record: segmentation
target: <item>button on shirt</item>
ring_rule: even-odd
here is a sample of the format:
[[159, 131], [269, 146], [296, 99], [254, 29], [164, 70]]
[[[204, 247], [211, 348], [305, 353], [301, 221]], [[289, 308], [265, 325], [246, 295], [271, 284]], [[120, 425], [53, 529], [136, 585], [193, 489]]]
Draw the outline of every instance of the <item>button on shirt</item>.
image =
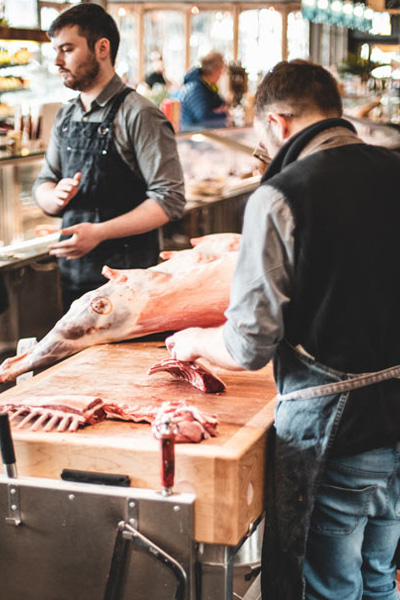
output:
[[[117, 150], [121, 157], [132, 170], [137, 175], [145, 181], [147, 186], [147, 196], [157, 202], [171, 220], [178, 219], [183, 215], [185, 203], [183, 174], [177, 150], [175, 136], [171, 124], [156, 106], [136, 92], [132, 92], [125, 99], [114, 120], [114, 139]], [[61, 125], [69, 110], [72, 110], [71, 119], [78, 121], [102, 122], [110, 109], [114, 97], [126, 87], [119, 76], [115, 75], [91, 105], [90, 109], [86, 113], [79, 96], [62, 107], [56, 116], [43, 167], [34, 185], [33, 194], [41, 183], [48, 181], [57, 182], [63, 177], [59, 152], [59, 140], [62, 135]]]

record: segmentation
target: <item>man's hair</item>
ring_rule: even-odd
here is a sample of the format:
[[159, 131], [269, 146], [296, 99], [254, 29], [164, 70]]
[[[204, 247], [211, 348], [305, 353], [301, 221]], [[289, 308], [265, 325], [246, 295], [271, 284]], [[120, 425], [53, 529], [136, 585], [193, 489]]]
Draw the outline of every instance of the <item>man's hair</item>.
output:
[[205, 56], [201, 60], [201, 73], [206, 76], [212, 74], [216, 71], [224, 66], [224, 58], [222, 54], [218, 52], [212, 52]]
[[255, 99], [255, 115], [261, 118], [265, 111], [278, 106], [285, 107], [285, 111], [295, 116], [300, 116], [317, 111], [327, 116], [342, 116], [342, 102], [338, 85], [334, 77], [325, 69], [321, 66], [308, 61], [296, 59], [289, 62], [285, 61], [280, 62], [269, 72], [265, 76], [258, 88]]
[[59, 33], [61, 29], [77, 25], [81, 36], [86, 38], [89, 48], [93, 53], [96, 42], [102, 38], [107, 38], [110, 43], [110, 56], [112, 65], [114, 66], [120, 40], [120, 35], [116, 24], [112, 17], [100, 6], [96, 4], [84, 3], [75, 6], [63, 12], [52, 22], [48, 31], [48, 37], [52, 38]]

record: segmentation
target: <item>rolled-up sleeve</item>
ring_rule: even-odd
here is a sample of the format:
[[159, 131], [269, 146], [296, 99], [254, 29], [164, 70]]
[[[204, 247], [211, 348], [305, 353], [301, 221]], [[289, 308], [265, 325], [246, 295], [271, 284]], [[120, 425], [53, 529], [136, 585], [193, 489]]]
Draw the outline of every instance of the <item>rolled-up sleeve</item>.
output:
[[251, 197], [246, 208], [239, 257], [232, 284], [230, 304], [226, 312], [227, 321], [224, 326], [224, 341], [228, 351], [237, 364], [249, 370], [256, 370], [267, 364], [272, 357], [278, 344], [284, 336], [284, 310], [290, 300], [294, 266], [294, 227], [293, 216], [289, 207], [280, 193], [269, 185], [262, 185]]
[[176, 143], [175, 135], [171, 125], [160, 110], [152, 106], [144, 106], [130, 121], [129, 126], [131, 142], [139, 169], [147, 185], [147, 196], [160, 204], [164, 211], [171, 220], [179, 219], [183, 215], [185, 203], [183, 174]]

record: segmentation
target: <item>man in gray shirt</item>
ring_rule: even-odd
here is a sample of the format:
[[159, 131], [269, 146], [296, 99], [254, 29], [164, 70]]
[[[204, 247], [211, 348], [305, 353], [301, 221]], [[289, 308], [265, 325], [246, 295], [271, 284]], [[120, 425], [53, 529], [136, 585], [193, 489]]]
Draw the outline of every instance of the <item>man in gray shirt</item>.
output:
[[56, 117], [43, 168], [35, 183], [33, 192], [37, 202], [47, 214], [63, 216], [62, 240], [50, 246], [50, 253], [58, 258], [62, 282], [64, 307], [66, 311], [74, 299], [106, 282], [100, 271], [105, 264], [115, 268], [145, 268], [157, 263], [159, 251], [158, 228], [170, 220], [182, 217], [185, 202], [183, 176], [172, 126], [157, 107], [126, 86], [115, 72], [114, 65], [119, 43], [119, 34], [115, 22], [99, 5], [82, 4], [65, 11], [50, 25], [49, 34], [56, 52], [55, 61], [67, 87], [82, 92], [78, 97], [61, 108]]
[[249, 200], [246, 210], [240, 251], [224, 327], [186, 329], [165, 340], [171, 355], [179, 360], [206, 359], [227, 368], [259, 369], [273, 358], [275, 379], [279, 393], [274, 424], [268, 435], [266, 485], [266, 519], [262, 565], [262, 597], [266, 600], [398, 599], [395, 552], [400, 536], [400, 338], [399, 239], [400, 206], [398, 194], [399, 154], [386, 149], [361, 142], [352, 124], [342, 117], [342, 102], [336, 81], [324, 68], [305, 61], [280, 62], [266, 75], [257, 92], [255, 109], [264, 146], [273, 158], [257, 190]]

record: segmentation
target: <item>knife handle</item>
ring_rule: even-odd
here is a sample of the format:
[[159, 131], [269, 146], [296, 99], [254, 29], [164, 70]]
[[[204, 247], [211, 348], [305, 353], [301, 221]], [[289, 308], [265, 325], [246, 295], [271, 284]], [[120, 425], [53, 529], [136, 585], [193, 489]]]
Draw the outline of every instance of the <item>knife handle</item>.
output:
[[12, 440], [8, 414], [3, 412], [4, 413], [0, 413], [0, 443], [2, 459], [4, 465], [10, 465], [15, 464], [15, 456], [13, 442]]
[[162, 469], [161, 476], [162, 489], [166, 491], [171, 494], [174, 483], [175, 467], [175, 454], [174, 449], [175, 445], [174, 438], [174, 434], [170, 437], [161, 438]]
[[158, 429], [158, 436], [160, 440], [161, 448], [161, 476], [162, 492], [164, 495], [168, 495], [172, 494], [172, 489], [174, 484], [175, 466], [175, 445], [176, 425], [172, 424], [170, 420], [165, 420]]

